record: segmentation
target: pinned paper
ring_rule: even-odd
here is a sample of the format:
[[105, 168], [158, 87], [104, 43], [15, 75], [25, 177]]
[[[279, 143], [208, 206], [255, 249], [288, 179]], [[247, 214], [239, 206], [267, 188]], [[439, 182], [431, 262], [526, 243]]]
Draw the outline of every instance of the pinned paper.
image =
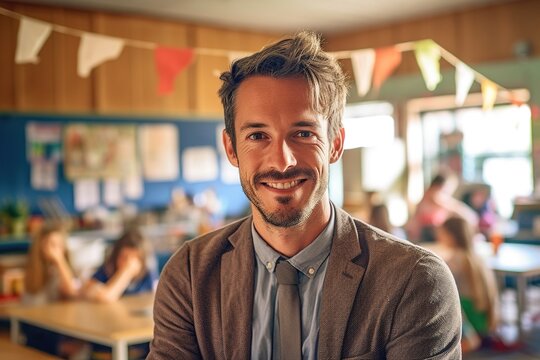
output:
[[52, 30], [52, 25], [48, 23], [24, 17], [22, 17], [19, 25], [18, 38], [15, 60], [16, 64], [33, 63], [39, 63], [39, 58], [37, 56]]
[[402, 60], [402, 53], [396, 47], [392, 46], [390, 47], [380, 48], [375, 50], [375, 63], [373, 73], [373, 86], [377, 91], [381, 87], [385, 80], [392, 74], [394, 70], [398, 67]]
[[228, 184], [240, 184], [240, 179], [239, 172], [238, 168], [234, 166], [231, 164], [226, 156], [221, 156], [221, 179], [223, 183]]
[[144, 193], [144, 185], [141, 176], [134, 175], [129, 177], [124, 180], [124, 194], [125, 198], [135, 200], [133, 199], [138, 199], [142, 197]]
[[96, 34], [84, 33], [81, 37], [81, 39], [78, 51], [78, 63], [77, 72], [80, 77], [88, 77], [92, 69], [106, 61], [115, 59], [120, 56], [124, 46], [124, 42], [122, 39]]
[[355, 51], [351, 53], [351, 60], [357, 89], [359, 96], [365, 96], [370, 90], [373, 72], [375, 61], [375, 49], [366, 49], [364, 50]]
[[415, 56], [428, 90], [433, 91], [442, 79], [440, 72], [440, 63], [441, 51], [439, 46], [432, 40], [428, 39], [428, 40], [417, 41], [414, 45], [415, 51]]
[[456, 65], [455, 81], [456, 83], [456, 97], [455, 102], [457, 106], [462, 106], [469, 92], [475, 77], [474, 73], [470, 67], [459, 61]]
[[121, 185], [121, 181], [117, 179], [105, 179], [103, 185], [103, 199], [105, 204], [109, 206], [120, 206], [123, 202], [122, 192]]
[[176, 180], [179, 175], [179, 158], [178, 129], [173, 125], [166, 124], [164, 125], [148, 125], [140, 126], [138, 136], [144, 176], [147, 180], [158, 181], [165, 181]]
[[83, 180], [78, 180], [74, 182], [74, 195], [75, 207], [78, 211], [82, 211], [100, 204], [99, 203], [99, 181], [92, 179], [85, 179]]
[[218, 175], [218, 163], [216, 151], [211, 147], [193, 147], [185, 150], [182, 157], [182, 172], [184, 180], [188, 182], [212, 181], [217, 179]]
[[481, 88], [483, 100], [483, 109], [484, 111], [488, 111], [492, 109], [495, 103], [497, 95], [497, 85], [491, 81], [486, 79], [484, 79], [481, 84]]
[[192, 62], [194, 53], [192, 49], [181, 49], [158, 47], [155, 51], [155, 60], [157, 73], [159, 78], [158, 93], [162, 95], [170, 93], [173, 91], [174, 78]]
[[58, 177], [58, 165], [57, 161], [51, 160], [41, 160], [39, 161], [33, 161], [31, 164], [31, 184], [33, 189], [38, 190], [46, 190], [53, 191], [57, 189]]

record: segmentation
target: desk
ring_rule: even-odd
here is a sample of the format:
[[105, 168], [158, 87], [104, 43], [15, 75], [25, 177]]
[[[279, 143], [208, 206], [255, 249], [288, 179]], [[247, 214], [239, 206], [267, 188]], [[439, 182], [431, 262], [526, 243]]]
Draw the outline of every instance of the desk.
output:
[[18, 342], [20, 330], [20, 321], [76, 338], [94, 342], [112, 347], [113, 360], [123, 360], [128, 359], [128, 345], [150, 341], [153, 336], [153, 320], [152, 315], [153, 293], [135, 296], [127, 296], [114, 303], [105, 304], [82, 301], [61, 302], [39, 306], [25, 307], [26, 306], [16, 307], [6, 309], [11, 321], [11, 337], [13, 342]]
[[[504, 284], [504, 276], [511, 276], [516, 278], [517, 308], [518, 312], [517, 316], [519, 336], [520, 340], [523, 340], [524, 335], [522, 319], [525, 309], [527, 282], [531, 277], [540, 276], [540, 246], [519, 244], [502, 244], [499, 248], [498, 253], [494, 256], [491, 243], [475, 243], [475, 250], [485, 260], [488, 267], [492, 269], [499, 280], [499, 284]], [[420, 244], [420, 245], [434, 252], [443, 258], [447, 257], [449, 253], [447, 249], [435, 243]]]
[[30, 359], [35, 360], [60, 360], [60, 358], [26, 347], [21, 346], [17, 344], [12, 343], [6, 338], [0, 337], [0, 358], [4, 359], [15, 360], [26, 360]]
[[497, 254], [485, 257], [488, 265], [494, 271], [498, 278], [504, 280], [504, 276], [512, 276], [516, 278], [517, 293], [518, 321], [518, 325], [520, 340], [524, 337], [522, 319], [525, 310], [526, 292], [528, 279], [536, 276], [540, 276], [540, 246], [519, 244], [505, 244], [501, 245]]

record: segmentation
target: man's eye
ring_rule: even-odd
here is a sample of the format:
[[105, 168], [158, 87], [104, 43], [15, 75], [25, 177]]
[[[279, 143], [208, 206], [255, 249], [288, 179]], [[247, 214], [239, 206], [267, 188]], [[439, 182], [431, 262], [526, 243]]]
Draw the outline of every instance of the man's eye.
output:
[[299, 131], [297, 134], [298, 137], [307, 138], [313, 136], [313, 133], [310, 131]]
[[264, 137], [263, 133], [252, 133], [254, 134], [250, 134], [248, 137], [249, 140], [260, 140], [264, 138]]

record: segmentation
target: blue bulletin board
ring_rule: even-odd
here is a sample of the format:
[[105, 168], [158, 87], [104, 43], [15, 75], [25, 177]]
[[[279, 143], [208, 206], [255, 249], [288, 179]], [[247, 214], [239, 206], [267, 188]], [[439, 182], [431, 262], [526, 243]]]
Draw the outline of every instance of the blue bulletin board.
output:
[[[74, 189], [73, 182], [66, 180], [63, 161], [59, 161], [57, 169], [57, 185], [55, 190], [35, 190], [31, 184], [31, 166], [27, 152], [26, 128], [28, 123], [57, 123], [63, 126], [75, 123], [111, 125], [130, 125], [169, 124], [178, 128], [178, 142], [179, 160], [182, 161], [182, 153], [187, 149], [195, 147], [212, 147], [216, 151], [218, 162], [218, 175], [223, 171], [221, 161], [225, 155], [218, 149], [217, 134], [219, 129], [223, 127], [223, 121], [174, 119], [164, 118], [134, 118], [105, 116], [67, 115], [45, 115], [5, 113], [0, 115], [0, 202], [4, 201], [23, 200], [27, 202], [34, 213], [38, 210], [38, 199], [46, 197], [56, 197], [61, 201], [68, 212], [74, 215], [77, 211], [74, 202]], [[172, 190], [181, 186], [187, 194], [193, 196], [210, 188], [217, 192], [222, 205], [223, 216], [237, 216], [243, 213], [248, 206], [248, 201], [241, 188], [240, 184], [228, 184], [223, 182], [220, 175], [212, 181], [188, 182], [183, 178], [181, 165], [178, 179], [167, 181], [148, 181], [143, 178], [143, 195], [138, 199], [125, 201], [136, 205], [141, 211], [153, 208], [162, 208], [169, 205]], [[103, 181], [100, 181], [101, 194], [103, 194]]]

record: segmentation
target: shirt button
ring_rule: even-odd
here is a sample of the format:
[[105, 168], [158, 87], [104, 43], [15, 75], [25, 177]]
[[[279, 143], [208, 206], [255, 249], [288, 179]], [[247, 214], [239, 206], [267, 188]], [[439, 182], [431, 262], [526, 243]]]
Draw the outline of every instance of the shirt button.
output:
[[267, 269], [272, 269], [273, 263], [271, 262], [267, 262], [266, 265]]
[[312, 267], [311, 266], [308, 270], [308, 274], [311, 275], [313, 275], [315, 273], [315, 269]]

